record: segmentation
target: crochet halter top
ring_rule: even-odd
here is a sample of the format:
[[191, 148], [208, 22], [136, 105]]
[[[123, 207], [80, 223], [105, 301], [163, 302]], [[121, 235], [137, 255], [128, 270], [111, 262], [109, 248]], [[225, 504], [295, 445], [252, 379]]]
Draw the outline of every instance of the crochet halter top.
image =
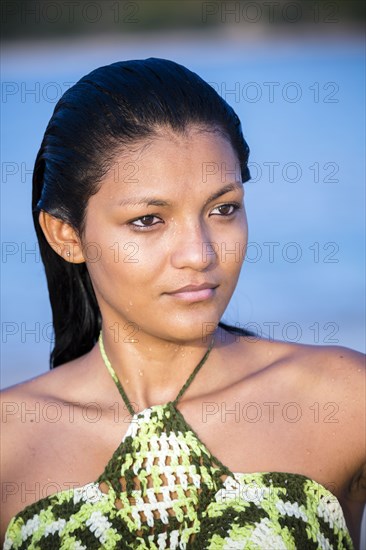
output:
[[281, 472], [233, 473], [212, 454], [188, 424], [176, 406], [178, 401], [208, 357], [213, 342], [173, 402], [149, 407], [136, 413], [106, 355], [101, 334], [99, 341], [102, 357], [132, 417], [126, 434], [98, 479], [81, 487], [61, 491], [33, 503], [12, 518], [7, 530], [4, 549], [52, 550], [121, 549], [186, 549], [311, 550], [354, 549], [340, 504], [332, 493], [315, 481], [302, 475]]

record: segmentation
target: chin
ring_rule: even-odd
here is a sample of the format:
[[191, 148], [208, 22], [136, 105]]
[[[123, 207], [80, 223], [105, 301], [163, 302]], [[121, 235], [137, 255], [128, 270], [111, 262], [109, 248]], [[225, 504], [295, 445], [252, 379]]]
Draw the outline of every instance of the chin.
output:
[[210, 337], [217, 327], [221, 317], [218, 313], [209, 315], [198, 312], [193, 312], [188, 316], [180, 317], [179, 319], [169, 320], [169, 339], [180, 343], [198, 340], [205, 342], [209, 341]]

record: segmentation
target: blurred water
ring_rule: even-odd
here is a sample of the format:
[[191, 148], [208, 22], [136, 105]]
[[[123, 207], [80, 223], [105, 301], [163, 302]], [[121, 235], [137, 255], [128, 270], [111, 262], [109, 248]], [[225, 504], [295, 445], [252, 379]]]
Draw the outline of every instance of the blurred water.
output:
[[364, 273], [364, 203], [365, 100], [363, 42], [351, 37], [328, 40], [302, 37], [288, 41], [202, 40], [182, 40], [172, 37], [169, 42], [152, 38], [126, 41], [71, 42], [39, 47], [23, 44], [3, 50], [2, 149], [2, 321], [3, 334], [1, 383], [3, 387], [31, 377], [47, 370], [50, 347], [50, 312], [43, 268], [37, 256], [28, 251], [34, 249], [35, 241], [30, 212], [31, 192], [31, 169], [46, 126], [56, 101], [69, 85], [97, 66], [120, 60], [154, 56], [170, 58], [191, 68], [212, 84], [237, 111], [251, 149], [252, 181], [246, 184], [246, 201], [250, 232], [248, 255], [237, 290], [226, 313], [225, 320], [245, 326], [249, 324], [259, 332], [294, 341], [319, 344], [339, 344], [363, 351], [365, 342]]

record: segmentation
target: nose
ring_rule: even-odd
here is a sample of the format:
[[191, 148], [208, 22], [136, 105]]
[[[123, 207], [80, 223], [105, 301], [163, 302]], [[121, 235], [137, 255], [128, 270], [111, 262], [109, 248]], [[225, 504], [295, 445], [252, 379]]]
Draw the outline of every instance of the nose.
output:
[[174, 267], [180, 269], [188, 267], [197, 271], [203, 271], [216, 264], [218, 256], [219, 245], [211, 240], [209, 233], [206, 229], [203, 224], [194, 224], [176, 231], [172, 240], [172, 245], [171, 262]]

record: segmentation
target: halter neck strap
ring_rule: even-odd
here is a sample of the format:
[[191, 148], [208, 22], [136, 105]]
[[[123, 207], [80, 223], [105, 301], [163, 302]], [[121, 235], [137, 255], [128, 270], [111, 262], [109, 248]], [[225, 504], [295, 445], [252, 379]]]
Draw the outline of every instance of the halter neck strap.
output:
[[[131, 404], [123, 387], [118, 377], [109, 360], [105, 350], [103, 340], [102, 332], [101, 330], [98, 341], [101, 354], [103, 361], [116, 385], [123, 400], [128, 410], [132, 416], [135, 414], [135, 411]], [[181, 397], [187, 389], [199, 371], [206, 361], [213, 347], [214, 343], [214, 336], [213, 336], [210, 343], [208, 348], [204, 355], [200, 361], [196, 366], [191, 374], [183, 386], [180, 390], [177, 396], [172, 402], [175, 406]]]

